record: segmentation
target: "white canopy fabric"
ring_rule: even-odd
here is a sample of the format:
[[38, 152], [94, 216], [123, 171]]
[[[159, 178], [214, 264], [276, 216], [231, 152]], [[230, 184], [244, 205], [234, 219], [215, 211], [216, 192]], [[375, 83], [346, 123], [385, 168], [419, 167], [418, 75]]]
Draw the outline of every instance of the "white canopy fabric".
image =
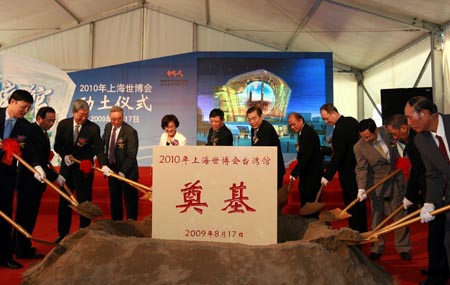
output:
[[[354, 75], [346, 72], [360, 71], [364, 76], [364, 85], [375, 103], [379, 103], [379, 90], [385, 88], [413, 87], [431, 49], [439, 45], [440, 36], [445, 34], [450, 22], [450, 4], [448, 0], [425, 1], [421, 0], [248, 0], [76, 0], [39, 0], [5, 1], [1, 2], [4, 13], [0, 19], [0, 50], [28, 56], [44, 61], [67, 71], [80, 70], [194, 51], [277, 51], [332, 52], [336, 71], [334, 79], [334, 101], [342, 113], [361, 118], [373, 115], [373, 104], [366, 98], [358, 98]], [[443, 79], [444, 94], [448, 94], [448, 53], [444, 47], [442, 67], [447, 72]], [[418, 86], [432, 86], [431, 69], [429, 64]], [[445, 99], [444, 110], [450, 110], [447, 95]], [[430, 34], [437, 40], [431, 43]]]

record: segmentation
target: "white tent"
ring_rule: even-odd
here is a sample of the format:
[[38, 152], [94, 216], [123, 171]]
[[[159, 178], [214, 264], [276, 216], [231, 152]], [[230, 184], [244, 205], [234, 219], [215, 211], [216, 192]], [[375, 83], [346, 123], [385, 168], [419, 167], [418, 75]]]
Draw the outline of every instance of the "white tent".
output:
[[0, 51], [26, 55], [54, 65], [66, 71], [80, 70], [195, 51], [281, 51], [332, 52], [334, 60], [334, 102], [342, 114], [351, 115], [360, 119], [372, 116], [375, 105], [380, 103], [380, 88], [403, 88], [433, 86], [435, 101], [441, 111], [450, 112], [449, 83], [449, 46], [450, 2], [446, 0], [397, 0], [209, 0], [39, 0], [9, 1], [3, 0], [0, 21]]

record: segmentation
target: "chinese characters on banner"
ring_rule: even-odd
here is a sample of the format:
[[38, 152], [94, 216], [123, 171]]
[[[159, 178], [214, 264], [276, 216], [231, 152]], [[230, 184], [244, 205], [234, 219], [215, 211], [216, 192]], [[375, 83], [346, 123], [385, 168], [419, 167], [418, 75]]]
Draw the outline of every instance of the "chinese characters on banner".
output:
[[234, 242], [255, 245], [275, 244], [277, 240], [277, 191], [276, 187], [277, 155], [275, 147], [224, 147], [186, 146], [175, 148], [156, 146], [153, 149], [153, 209], [152, 230], [153, 238], [226, 242]]

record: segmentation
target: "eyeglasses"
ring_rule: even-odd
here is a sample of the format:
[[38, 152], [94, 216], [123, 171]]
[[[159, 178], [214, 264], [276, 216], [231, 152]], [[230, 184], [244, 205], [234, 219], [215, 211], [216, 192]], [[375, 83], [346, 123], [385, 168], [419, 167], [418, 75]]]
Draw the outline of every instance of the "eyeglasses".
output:
[[16, 101], [17, 104], [24, 110], [28, 112], [30, 109], [31, 111], [31, 107], [33, 106], [27, 104], [23, 104], [19, 102], [21, 101]]

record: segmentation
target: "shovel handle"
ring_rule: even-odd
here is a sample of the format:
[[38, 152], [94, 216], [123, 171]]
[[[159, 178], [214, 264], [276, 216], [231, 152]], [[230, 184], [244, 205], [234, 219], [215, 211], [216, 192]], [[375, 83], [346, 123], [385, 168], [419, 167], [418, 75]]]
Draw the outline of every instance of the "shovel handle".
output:
[[[114, 172], [111, 172], [110, 175], [111, 176], [117, 179], [127, 183], [134, 187], [138, 190], [144, 193], [151, 192], [152, 190], [152, 188], [127, 178], [121, 176]], [[71, 155], [70, 159], [75, 162], [79, 164], [82, 162], [80, 160], [76, 159], [72, 156]], [[92, 168], [100, 172], [103, 172], [99, 167], [92, 165]]]
[[[56, 191], [65, 199], [74, 206], [78, 206], [78, 203], [75, 202], [62, 191], [57, 187], [50, 181], [46, 178], [43, 179], [45, 183]], [[14, 153], [12, 153], [13, 156], [29, 170], [33, 173], [38, 173], [36, 169], [29, 164], [22, 158], [18, 155]]]
[[[74, 195], [66, 183], [64, 181], [63, 186], [63, 187], [72, 200], [76, 203], [79, 204], [79, 203]], [[49, 160], [48, 165], [52, 170], [56, 172], [55, 168], [51, 162]]]
[[396, 215], [403, 210], [404, 210], [403, 205], [402, 203], [398, 208], [397, 208], [388, 216], [373, 229], [372, 231], [376, 232], [378, 230], [384, 226], [388, 221]]
[[9, 216], [4, 213], [5, 212], [0, 211], [0, 216], [3, 218], [10, 224], [25, 236], [25, 237], [30, 238], [31, 236], [27, 231], [18, 224], [12, 220]]
[[[379, 181], [367, 190], [365, 193], [367, 195], [372, 192], [387, 181], [396, 175], [402, 170], [398, 168], [389, 174], [385, 176]], [[343, 211], [344, 212], [346, 212], [357, 203], [360, 201], [358, 197], [352, 201]]]
[[55, 246], [59, 245], [52, 242], [32, 237], [27, 231], [18, 224], [12, 220], [9, 216], [4, 213], [5, 212], [0, 211], [0, 216], [3, 218], [10, 224], [27, 238], [31, 240], [33, 240], [39, 243], [47, 245]]
[[317, 194], [315, 199], [315, 203], [318, 203], [318, 201], [321, 195], [322, 191], [324, 187], [324, 184], [321, 184], [321, 186]]
[[[376, 237], [382, 234], [384, 234], [395, 230], [413, 223], [421, 220], [421, 217], [419, 216], [395, 225], [396, 226], [389, 226], [374, 233], [371, 237]], [[430, 214], [434, 216], [446, 212], [450, 210], [450, 204], [445, 206], [431, 212]]]

